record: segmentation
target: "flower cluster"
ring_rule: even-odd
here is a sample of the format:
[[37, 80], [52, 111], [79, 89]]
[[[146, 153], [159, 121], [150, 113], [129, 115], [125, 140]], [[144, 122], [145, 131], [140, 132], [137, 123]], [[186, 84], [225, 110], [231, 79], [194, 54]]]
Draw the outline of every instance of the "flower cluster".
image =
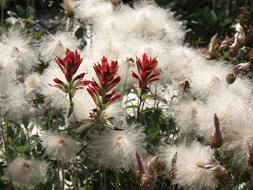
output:
[[142, 57], [142, 60], [138, 58], [137, 57], [136, 63], [138, 71], [138, 75], [137, 73], [133, 71], [131, 75], [139, 81], [139, 87], [141, 90], [140, 96], [147, 93], [149, 89], [148, 85], [149, 85], [153, 82], [159, 80], [160, 76], [160, 73], [157, 68], [158, 60], [157, 62], [156, 58], [149, 58], [149, 57], [145, 52]]
[[57, 87], [67, 93], [71, 92], [73, 97], [75, 90], [80, 89], [89, 84], [89, 81], [83, 79], [86, 73], [83, 72], [78, 75], [74, 77], [74, 76], [76, 73], [83, 60], [80, 56], [80, 54], [76, 51], [78, 50], [72, 51], [71, 52], [68, 48], [66, 52], [66, 57], [63, 59], [59, 57], [58, 56], [55, 60], [57, 64], [66, 78], [67, 84], [61, 80], [57, 78], [54, 79], [55, 84], [56, 83], [55, 87]]
[[135, 169], [134, 167], [136, 177], [140, 185], [146, 187], [150, 188], [154, 187], [158, 173], [162, 171], [163, 170], [165, 165], [164, 164], [161, 159], [157, 156], [155, 156], [150, 159], [145, 163], [142, 162], [140, 155], [136, 152], [135, 159], [136, 157]]
[[84, 80], [84, 77], [86, 73], [83, 72], [75, 76], [76, 72], [77, 74], [78, 69], [81, 64], [83, 60], [80, 56], [80, 54], [76, 51], [78, 50], [72, 51], [71, 52], [68, 48], [66, 52], [66, 57], [63, 59], [59, 57], [58, 56], [55, 60], [57, 64], [61, 70], [64, 75], [67, 82], [64, 82], [58, 78], [55, 78], [54, 81], [56, 84], [52, 86], [59, 88], [64, 92], [68, 94], [69, 98], [69, 105], [68, 118], [72, 114], [74, 105], [73, 100], [72, 100], [75, 94], [78, 89], [84, 89], [82, 88], [90, 83], [90, 82], [86, 80]]
[[118, 63], [117, 61], [113, 61], [109, 64], [106, 57], [101, 58], [101, 64], [99, 63], [94, 65], [93, 67], [96, 73], [97, 79], [98, 77], [98, 82], [95, 80], [91, 81], [87, 90], [88, 92], [97, 106], [97, 112], [99, 111], [103, 111], [113, 103], [119, 101], [122, 97], [122, 95], [117, 93], [115, 89], [113, 89], [120, 81], [121, 80], [120, 75], [119, 77], [117, 73], [118, 69]]

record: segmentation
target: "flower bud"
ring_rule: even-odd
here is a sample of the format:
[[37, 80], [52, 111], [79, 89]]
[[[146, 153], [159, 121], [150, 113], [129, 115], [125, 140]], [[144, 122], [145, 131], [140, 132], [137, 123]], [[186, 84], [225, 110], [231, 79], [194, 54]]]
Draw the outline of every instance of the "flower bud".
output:
[[124, 2], [121, 0], [111, 0], [112, 4], [116, 6], [120, 5], [120, 4]]
[[222, 166], [218, 164], [216, 165], [210, 169], [208, 170], [212, 171], [216, 179], [221, 179], [226, 176], [228, 175], [228, 173], [226, 169]]
[[183, 80], [185, 81], [181, 81], [179, 84], [179, 88], [184, 92], [188, 92], [190, 89], [190, 82], [187, 80]]
[[176, 169], [177, 171], [176, 167], [177, 157], [177, 153], [176, 151], [172, 158], [170, 165], [169, 172], [169, 177], [172, 179], [174, 179], [176, 174]]
[[73, 7], [73, 3], [72, 0], [63, 0], [63, 7], [65, 11], [65, 15], [68, 17], [73, 17], [74, 13]]
[[217, 56], [216, 45], [217, 47], [217, 38], [218, 34], [215, 34], [211, 39], [209, 46], [209, 47], [208, 51], [209, 59], [215, 59]]
[[234, 74], [239, 75], [241, 72], [249, 70], [249, 69], [251, 65], [251, 63], [249, 62], [245, 63], [243, 63], [237, 64], [237, 65], [233, 67], [233, 73], [236, 73]]
[[232, 72], [233, 73], [230, 73], [227, 75], [226, 80], [227, 84], [231, 84], [234, 83], [237, 77], [237, 75], [236, 74]]
[[215, 130], [210, 139], [209, 142], [210, 145], [215, 148], [220, 148], [223, 144], [223, 139], [222, 134], [220, 128], [220, 124], [219, 119], [215, 113], [214, 116], [214, 122]]

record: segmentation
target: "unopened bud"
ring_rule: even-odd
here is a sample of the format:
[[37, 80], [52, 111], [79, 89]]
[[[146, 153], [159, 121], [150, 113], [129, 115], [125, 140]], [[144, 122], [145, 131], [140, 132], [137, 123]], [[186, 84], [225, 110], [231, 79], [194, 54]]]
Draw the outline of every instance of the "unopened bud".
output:
[[112, 4], [116, 6], [120, 5], [120, 4], [124, 2], [121, 0], [111, 0]]
[[163, 170], [165, 165], [164, 164], [158, 156], [154, 156], [156, 157], [153, 157], [148, 161], [147, 166], [148, 171], [158, 172]]
[[220, 124], [219, 119], [215, 113], [214, 116], [214, 122], [215, 130], [210, 139], [209, 142], [210, 145], [215, 148], [220, 148], [223, 144], [223, 139], [222, 134], [220, 128]]
[[226, 169], [222, 166], [218, 164], [216, 165], [210, 169], [208, 170], [212, 171], [216, 179], [221, 179], [226, 176], [228, 175], [228, 173]]
[[251, 65], [251, 63], [249, 62], [245, 63], [243, 63], [237, 64], [237, 65], [233, 67], [233, 73], [236, 73], [234, 74], [239, 75], [241, 72], [249, 70], [249, 69]]
[[177, 168], [176, 169], [177, 155], [177, 151], [173, 156], [170, 164], [169, 173], [169, 177], [172, 179], [174, 179], [176, 174]]
[[190, 88], [190, 82], [187, 80], [183, 80], [185, 81], [181, 81], [179, 84], [179, 88], [184, 92], [188, 92]]
[[227, 75], [226, 80], [227, 84], [231, 84], [234, 83], [237, 77], [237, 75], [236, 74], [232, 72], [233, 73], [230, 73]]
[[74, 13], [73, 6], [73, 1], [71, 0], [63, 0], [63, 7], [65, 11], [65, 15], [68, 17], [73, 17]]
[[209, 59], [215, 59], [217, 56], [216, 45], [217, 47], [217, 38], [218, 34], [215, 34], [211, 39], [209, 46], [209, 47], [208, 51]]

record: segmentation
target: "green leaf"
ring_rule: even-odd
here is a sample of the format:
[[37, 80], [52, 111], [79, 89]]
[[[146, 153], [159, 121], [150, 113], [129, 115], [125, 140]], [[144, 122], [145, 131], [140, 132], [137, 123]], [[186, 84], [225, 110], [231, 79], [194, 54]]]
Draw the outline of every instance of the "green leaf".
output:
[[142, 98], [144, 100], [153, 99], [155, 97], [152, 95], [143, 95]]
[[211, 10], [210, 13], [210, 20], [212, 24], [215, 24], [217, 21], [217, 16], [215, 12], [213, 11], [215, 10]]
[[27, 145], [20, 145], [22, 146], [17, 146], [15, 149], [17, 152], [22, 154], [23, 153], [27, 151], [28, 151], [28, 149]]
[[126, 107], [127, 109], [131, 108], [136, 109], [138, 108], [138, 105], [131, 105]]

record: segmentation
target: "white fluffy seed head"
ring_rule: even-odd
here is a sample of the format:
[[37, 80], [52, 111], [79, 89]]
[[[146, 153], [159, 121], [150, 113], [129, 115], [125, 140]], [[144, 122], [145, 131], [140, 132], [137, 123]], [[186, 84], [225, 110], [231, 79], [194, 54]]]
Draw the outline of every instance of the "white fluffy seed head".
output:
[[172, 181], [185, 189], [215, 189], [216, 181], [212, 171], [202, 168], [198, 167], [197, 164], [202, 163], [208, 164], [208, 163], [212, 162], [213, 156], [213, 152], [211, 148], [204, 146], [197, 142], [193, 142], [189, 147], [184, 145], [168, 147], [164, 150], [163, 154], [165, 154], [166, 162], [171, 164], [171, 160], [177, 151], [176, 168], [176, 172], [175, 179]]
[[46, 148], [46, 151], [49, 156], [55, 159], [63, 161], [67, 161], [70, 159], [75, 157], [80, 147], [75, 141], [68, 137], [60, 135], [50, 132], [45, 132], [41, 137], [43, 146]]
[[37, 160], [28, 160], [21, 157], [19, 157], [14, 160], [8, 165], [6, 174], [11, 180], [18, 184], [23, 185], [27, 187], [29, 186], [33, 186], [43, 181], [43, 179], [45, 179], [47, 171], [48, 165], [46, 162]]
[[[173, 16], [173, 13], [168, 11], [169, 10], [162, 9], [158, 7], [154, 4], [143, 2], [145, 3], [141, 3], [134, 5], [135, 9], [125, 8], [118, 11], [119, 16], [118, 20], [113, 22], [115, 28], [117, 28], [119, 33], [124, 33], [131, 37], [138, 38], [143, 38], [151, 40], [163, 40], [167, 41], [171, 43], [180, 44], [182, 43], [184, 37], [184, 33], [181, 26], [181, 23], [175, 20]], [[127, 24], [121, 26], [122, 21], [123, 21]]]
[[13, 73], [11, 72], [5, 72], [1, 74], [0, 75], [0, 109], [1, 113], [10, 119], [17, 119], [29, 113], [29, 106], [25, 96], [25, 93], [23, 85], [17, 82], [12, 80], [12, 78], [15, 78]]
[[112, 13], [113, 9], [113, 7], [112, 3], [104, 1], [105, 0], [79, 0], [75, 2], [75, 12], [79, 18], [86, 19], [88, 18], [89, 19], [93, 18], [102, 17]]
[[11, 31], [3, 35], [1, 39], [2, 43], [0, 46], [0, 60], [3, 60], [6, 65], [4, 65], [13, 68], [15, 71], [24, 73], [25, 72], [29, 71], [34, 64], [36, 60], [36, 56], [31, 45], [32, 42], [31, 39], [26, 36], [20, 32], [18, 31]]
[[105, 167], [117, 169], [118, 168], [130, 169], [132, 166], [136, 151], [142, 155], [145, 153], [144, 147], [144, 143], [145, 135], [142, 128], [138, 129], [132, 126], [120, 131], [108, 129], [105, 130], [100, 133], [94, 134], [91, 135], [92, 142], [90, 144], [90, 148], [94, 154], [98, 156], [100, 164]]
[[60, 32], [62, 33], [57, 33], [53, 35], [49, 35], [44, 37], [42, 40], [41, 47], [40, 45], [39, 51], [44, 59], [47, 61], [49, 61], [53, 59], [57, 56], [60, 57], [64, 57], [65, 55], [66, 49], [74, 50], [78, 49], [79, 43], [79, 42], [75, 36], [71, 33], [67, 32]]
[[63, 82], [65, 78], [61, 70], [57, 66], [54, 60], [44, 72], [41, 76], [39, 87], [40, 88], [43, 95], [45, 95], [45, 97], [46, 103], [57, 109], [63, 109], [65, 112], [68, 108], [68, 99], [65, 93], [61, 90], [57, 88], [52, 86], [53, 85], [55, 84], [53, 80], [56, 78], [60, 78]]
[[235, 164], [239, 166], [245, 167], [247, 164], [247, 160], [248, 146], [252, 144], [253, 140], [253, 135], [252, 124], [253, 120], [252, 113], [252, 108], [247, 108], [249, 109], [246, 109], [242, 112], [238, 113], [236, 120], [237, 122], [231, 124], [230, 128], [225, 128], [223, 132], [224, 140], [223, 150], [225, 154], [229, 155], [232, 159], [234, 163]]
[[28, 75], [25, 79], [24, 83], [25, 85], [25, 89], [27, 94], [34, 94], [35, 92], [39, 92], [40, 90], [40, 86], [41, 78], [39, 74], [35, 73]]

